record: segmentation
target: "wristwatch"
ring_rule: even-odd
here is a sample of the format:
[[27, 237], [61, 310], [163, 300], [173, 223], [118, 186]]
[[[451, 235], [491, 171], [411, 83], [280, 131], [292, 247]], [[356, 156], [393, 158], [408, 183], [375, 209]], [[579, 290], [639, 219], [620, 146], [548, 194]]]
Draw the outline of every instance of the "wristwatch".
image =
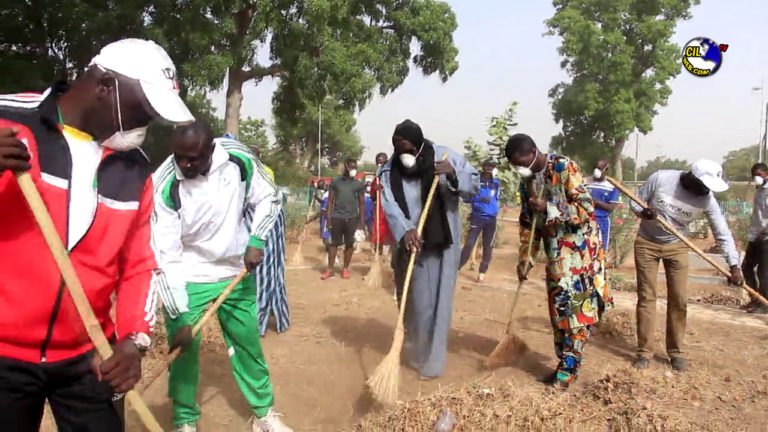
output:
[[151, 341], [150, 337], [146, 334], [142, 332], [135, 332], [128, 335], [128, 337], [142, 354], [146, 353], [149, 349], [151, 345]]

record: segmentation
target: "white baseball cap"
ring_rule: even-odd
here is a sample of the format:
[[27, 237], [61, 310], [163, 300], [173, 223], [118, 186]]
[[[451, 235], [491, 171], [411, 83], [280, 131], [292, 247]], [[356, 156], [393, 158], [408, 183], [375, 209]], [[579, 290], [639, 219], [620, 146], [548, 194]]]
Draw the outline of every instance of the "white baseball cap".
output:
[[99, 53], [91, 60], [90, 65], [96, 65], [139, 81], [142, 90], [154, 110], [165, 120], [174, 123], [186, 123], [194, 121], [194, 117], [179, 96], [179, 86], [176, 76], [176, 69], [172, 61], [164, 49], [154, 42], [147, 40], [128, 38], [111, 43], [103, 47]]
[[705, 186], [714, 192], [723, 192], [728, 190], [729, 186], [722, 178], [722, 174], [723, 170], [721, 165], [711, 160], [701, 159], [694, 163], [691, 170], [692, 174], [704, 183]]

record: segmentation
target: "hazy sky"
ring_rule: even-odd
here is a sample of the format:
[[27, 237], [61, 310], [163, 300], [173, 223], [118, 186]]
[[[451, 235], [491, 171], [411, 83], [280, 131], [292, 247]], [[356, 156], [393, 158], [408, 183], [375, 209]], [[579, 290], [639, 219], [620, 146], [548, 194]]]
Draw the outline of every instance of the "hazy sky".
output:
[[[407, 117], [420, 123], [427, 137], [438, 143], [460, 150], [464, 138], [471, 137], [484, 142], [487, 117], [501, 113], [509, 102], [518, 101], [518, 131], [527, 133], [544, 147], [559, 130], [552, 118], [548, 90], [556, 83], [567, 78], [559, 66], [558, 38], [544, 36], [544, 20], [551, 16], [554, 10], [549, 1], [471, 0], [449, 0], [457, 16], [459, 27], [454, 36], [459, 50], [459, 70], [444, 84], [436, 77], [425, 78], [415, 70], [399, 89], [383, 98], [377, 96], [358, 116], [357, 129], [366, 148], [364, 157], [371, 160], [378, 151], [391, 152], [390, 138], [395, 125]], [[667, 107], [661, 107], [650, 134], [639, 138], [641, 162], [659, 155], [692, 160], [703, 157], [719, 161], [730, 150], [754, 144], [758, 141], [760, 121], [760, 92], [751, 90], [768, 77], [768, 51], [767, 0], [705, 0], [693, 9], [693, 19], [679, 24], [674, 40], [680, 46], [695, 36], [707, 36], [716, 42], [730, 44], [720, 69], [714, 76], [701, 79], [683, 71], [671, 83], [673, 92]], [[275, 87], [273, 82], [266, 81], [257, 87], [250, 83], [245, 86], [243, 116], [270, 118], [271, 95]], [[212, 94], [216, 106], [223, 107], [223, 93]], [[624, 153], [634, 156], [633, 136]]]

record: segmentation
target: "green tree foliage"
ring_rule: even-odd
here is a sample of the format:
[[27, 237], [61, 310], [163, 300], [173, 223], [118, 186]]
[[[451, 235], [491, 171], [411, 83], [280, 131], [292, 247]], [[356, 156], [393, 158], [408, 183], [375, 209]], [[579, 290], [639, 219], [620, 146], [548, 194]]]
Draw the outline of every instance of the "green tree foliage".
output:
[[489, 117], [487, 132], [489, 138], [484, 146], [469, 138], [464, 141], [464, 156], [476, 169], [480, 170], [484, 161], [491, 159], [497, 163], [498, 173], [497, 177], [501, 181], [502, 189], [502, 198], [506, 204], [513, 203], [519, 181], [519, 177], [516, 172], [510, 165], [504, 155], [505, 146], [514, 129], [518, 124], [515, 119], [518, 102], [512, 102], [501, 115]]
[[401, 85], [413, 65], [426, 75], [437, 74], [444, 82], [456, 71], [458, 51], [453, 42], [453, 33], [457, 27], [455, 16], [448, 3], [434, 0], [323, 0], [306, 1], [290, 0], [259, 1], [237, 0], [172, 0], [154, 2], [149, 16], [152, 22], [152, 35], [169, 48], [185, 83], [198, 88], [217, 89], [227, 77], [226, 130], [236, 134], [242, 100], [242, 85], [250, 80], [257, 83], [267, 77], [280, 78], [279, 88], [274, 97], [283, 118], [300, 117], [287, 114], [300, 109], [306, 100], [316, 104], [330, 94], [343, 106], [350, 110], [363, 107], [377, 90], [383, 96]]
[[240, 142], [251, 148], [255, 153], [257, 149], [262, 151], [262, 157], [264, 157], [264, 152], [269, 150], [270, 145], [268, 135], [267, 137], [266, 121], [263, 119], [248, 118], [240, 121], [239, 134], [237, 138]]
[[[274, 129], [277, 149], [290, 157], [295, 166], [312, 173], [316, 173], [318, 149], [319, 106], [305, 102], [300, 105], [299, 109], [289, 115], [276, 109]], [[355, 130], [356, 120], [353, 112], [331, 98], [326, 98], [322, 107], [322, 159], [321, 164], [334, 168], [348, 158], [360, 159], [364, 148], [360, 143], [360, 139]]]
[[75, 74], [83, 70], [103, 45], [123, 37], [141, 37], [144, 27], [144, 14], [149, 0], [93, 1], [53, 0], [15, 0], [4, 2], [0, 10], [0, 62], [3, 72], [0, 76], [0, 93], [43, 90], [56, 80], [73, 78]]
[[654, 159], [647, 161], [645, 165], [641, 167], [638, 173], [638, 181], [646, 181], [650, 175], [660, 170], [679, 170], [686, 171], [690, 170], [690, 163], [683, 159], [671, 159], [664, 156], [659, 156]]
[[677, 22], [691, 17], [690, 9], [699, 0], [553, 0], [555, 14], [546, 22], [549, 34], [558, 36], [563, 40], [558, 50], [563, 59], [561, 65], [571, 78], [570, 82], [560, 82], [549, 91], [555, 120], [562, 123], [562, 136], [556, 149], [564, 154], [573, 155], [584, 152], [590, 155], [597, 152], [612, 156], [615, 177], [622, 179], [621, 157], [628, 135], [635, 129], [645, 134], [649, 132], [658, 107], [666, 105], [671, 91], [668, 82], [682, 70], [679, 62], [680, 48], [671, 41]]
[[757, 161], [758, 151], [758, 145], [754, 145], [731, 151], [725, 155], [723, 165], [725, 177], [731, 181], [749, 181], [752, 179], [751, 168]]
[[[155, 121], [150, 124], [142, 149], [150, 160], [153, 169], [159, 166], [171, 153], [170, 141], [173, 127], [161, 122]], [[210, 101], [204, 93], [198, 92], [193, 92], [184, 96], [185, 102], [187, 106], [198, 121], [204, 121], [208, 123], [215, 137], [223, 135], [224, 131], [223, 124], [223, 120], [215, 115], [215, 111]]]

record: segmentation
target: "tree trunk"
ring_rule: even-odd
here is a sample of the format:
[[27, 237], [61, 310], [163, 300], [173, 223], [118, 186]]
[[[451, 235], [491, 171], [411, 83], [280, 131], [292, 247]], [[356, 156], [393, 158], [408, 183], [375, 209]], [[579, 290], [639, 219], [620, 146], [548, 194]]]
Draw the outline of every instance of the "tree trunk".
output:
[[622, 155], [624, 147], [626, 140], [624, 139], [614, 141], [614, 145], [612, 147], [612, 151], [611, 160], [613, 176], [617, 181], [623, 181], [622, 164]]
[[242, 95], [242, 86], [246, 79], [246, 73], [238, 67], [230, 67], [228, 73], [228, 85], [226, 93], [225, 126], [225, 131], [237, 136], [243, 96]]

